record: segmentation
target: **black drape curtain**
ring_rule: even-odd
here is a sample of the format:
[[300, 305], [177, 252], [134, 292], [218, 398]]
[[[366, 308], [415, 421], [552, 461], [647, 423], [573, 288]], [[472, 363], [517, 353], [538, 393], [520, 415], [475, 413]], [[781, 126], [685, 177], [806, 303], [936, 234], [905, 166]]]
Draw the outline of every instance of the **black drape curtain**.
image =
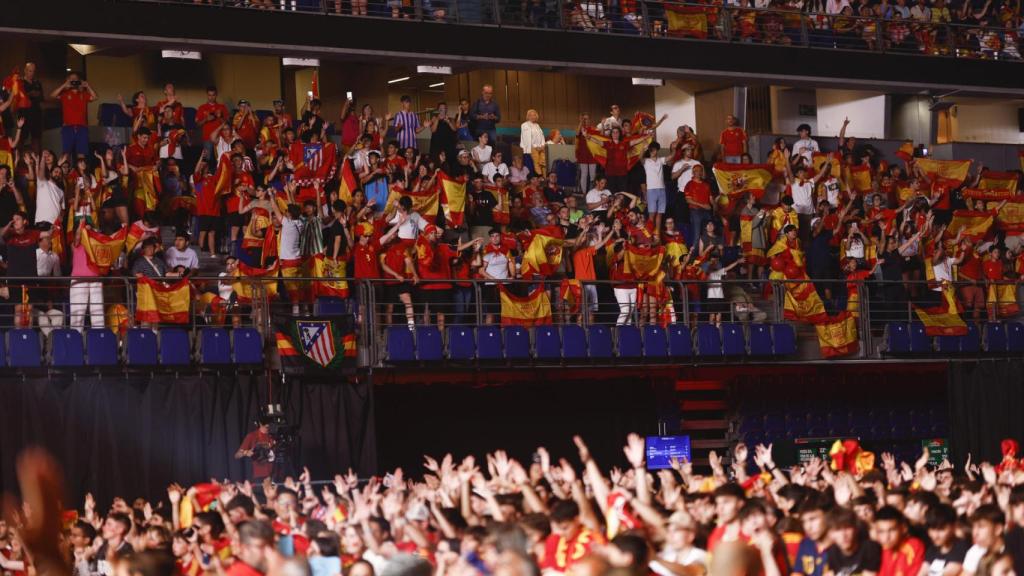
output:
[[[16, 490], [15, 456], [26, 446], [39, 445], [52, 452], [64, 468], [69, 499], [77, 504], [86, 492], [92, 492], [102, 508], [115, 496], [161, 499], [171, 481], [187, 485], [213, 478], [239, 480], [248, 477], [248, 464], [232, 457], [268, 399], [267, 377], [240, 375], [155, 375], [139, 376], [0, 378], [0, 490]], [[363, 475], [375, 472], [375, 446], [371, 387], [366, 383], [340, 378], [274, 381], [272, 399], [282, 405], [291, 423], [297, 424], [300, 431], [299, 465], [308, 465], [314, 478], [327, 478], [350, 467]]]
[[1015, 439], [1019, 442], [1024, 442], [1024, 359], [1000, 359], [987, 361], [951, 363], [948, 381], [948, 396], [950, 412], [950, 442], [955, 462], [962, 463], [970, 453], [973, 462], [987, 461], [996, 462], [1001, 461], [1000, 442], [1006, 438]]

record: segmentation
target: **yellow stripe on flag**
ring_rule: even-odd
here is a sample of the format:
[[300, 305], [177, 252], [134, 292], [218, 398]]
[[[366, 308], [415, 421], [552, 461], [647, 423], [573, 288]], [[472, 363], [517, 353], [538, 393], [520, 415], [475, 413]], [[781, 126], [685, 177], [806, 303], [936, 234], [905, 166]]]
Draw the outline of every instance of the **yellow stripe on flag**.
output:
[[551, 323], [551, 310], [550, 299], [543, 285], [536, 286], [530, 294], [524, 297], [511, 294], [505, 286], [499, 286], [501, 303], [501, 325], [517, 325], [526, 327], [549, 324]]
[[1015, 197], [1007, 200], [996, 216], [996, 226], [1007, 233], [1013, 235], [1024, 233], [1024, 197]]
[[623, 255], [623, 270], [626, 274], [639, 281], [660, 280], [664, 275], [661, 267], [665, 252], [664, 247], [646, 248], [626, 243]]
[[769, 164], [736, 164], [716, 163], [713, 167], [713, 171], [720, 193], [733, 197], [748, 193], [752, 193], [757, 199], [763, 196], [765, 189], [773, 178], [773, 167]]
[[942, 300], [939, 305], [928, 308], [914, 307], [914, 311], [925, 327], [926, 334], [930, 336], [951, 335], [966, 335], [968, 331], [966, 324], [960, 315], [960, 311], [955, 297], [954, 288], [945, 284], [942, 288]]
[[521, 268], [521, 277], [528, 278], [535, 274], [546, 276], [551, 275], [561, 263], [562, 257], [562, 247], [564, 243], [561, 227], [549, 226], [534, 230], [531, 238], [523, 253]]
[[857, 324], [856, 318], [850, 312], [844, 311], [822, 323], [816, 324], [815, 328], [818, 338], [821, 355], [825, 358], [855, 354], [859, 349], [859, 344]]
[[438, 173], [438, 186], [440, 193], [440, 198], [446, 221], [454, 227], [461, 227], [464, 221], [464, 214], [466, 203], [466, 177], [452, 178], [442, 171]]
[[97, 274], [104, 275], [108, 273], [110, 269], [117, 261], [124, 249], [127, 232], [127, 228], [123, 227], [113, 235], [106, 235], [83, 225], [80, 229], [80, 241], [85, 252], [88, 265]]
[[708, 29], [708, 14], [704, 8], [672, 5], [667, 3], [664, 7], [667, 20], [667, 35], [677, 37], [707, 38]]
[[236, 277], [232, 287], [239, 301], [243, 303], [251, 302], [260, 287], [265, 292], [267, 297], [273, 298], [277, 296], [278, 268], [277, 262], [266, 268], [253, 267], [240, 262], [236, 273]]
[[990, 284], [987, 290], [986, 301], [988, 306], [995, 309], [996, 314], [1000, 317], [1011, 317], [1016, 315], [1020, 309], [1016, 297], [1016, 285], [1012, 283], [1005, 284]]
[[188, 323], [191, 298], [191, 289], [187, 278], [170, 285], [145, 277], [138, 278], [136, 310], [135, 318], [137, 322], [184, 324]]
[[956, 236], [962, 227], [964, 236], [974, 240], [978, 240], [986, 236], [994, 221], [992, 212], [982, 211], [955, 210], [952, 219], [946, 229], [945, 235], [950, 238]]
[[923, 171], [927, 174], [958, 181], [962, 184], [968, 176], [971, 160], [939, 160], [928, 158], [920, 158], [915, 160], [915, 164]]

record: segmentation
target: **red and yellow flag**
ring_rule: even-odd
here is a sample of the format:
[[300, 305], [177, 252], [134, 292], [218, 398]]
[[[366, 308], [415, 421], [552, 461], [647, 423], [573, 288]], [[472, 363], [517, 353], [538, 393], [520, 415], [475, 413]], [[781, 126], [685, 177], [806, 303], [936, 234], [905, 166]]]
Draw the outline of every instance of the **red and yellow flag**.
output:
[[234, 174], [234, 170], [232, 165], [230, 153], [225, 152], [221, 156], [218, 162], [214, 180], [214, 194], [219, 196], [231, 193]]
[[463, 226], [467, 193], [466, 188], [466, 177], [452, 178], [440, 170], [437, 180], [442, 208], [447, 222], [453, 227], [459, 227]]
[[716, 163], [713, 167], [713, 171], [720, 193], [733, 197], [740, 196], [747, 193], [752, 193], [758, 200], [762, 197], [767, 186], [773, 180], [773, 166], [769, 164], [736, 164]]
[[[653, 140], [653, 134], [631, 136], [627, 141], [629, 145], [627, 153], [627, 168], [631, 169], [645, 154], [648, 147]], [[609, 137], [603, 135], [595, 129], [591, 129], [587, 132], [590, 137], [586, 141], [589, 150], [594, 157], [596, 162], [602, 166], [605, 166], [607, 162], [607, 151], [603, 145], [611, 141]]]
[[191, 289], [188, 279], [182, 279], [170, 285], [147, 277], [138, 277], [135, 318], [137, 322], [184, 324], [188, 323], [191, 298]]
[[1016, 294], [1017, 288], [1016, 284], [1009, 282], [1010, 283], [989, 284], [986, 296], [986, 301], [989, 308], [994, 308], [995, 312], [998, 317], [1011, 317], [1015, 316], [1019, 313], [1020, 308], [1017, 302]]
[[239, 262], [238, 269], [232, 287], [240, 303], [250, 303], [254, 297], [259, 297], [259, 290], [265, 291], [268, 298], [276, 297], [278, 293], [278, 263], [276, 262], [269, 267], [259, 268]]
[[919, 158], [915, 160], [915, 164], [923, 170], [926, 174], [952, 180], [956, 180], [962, 184], [967, 178], [971, 164], [971, 160], [939, 160], [928, 158]]
[[978, 186], [981, 190], [1008, 190], [1015, 194], [1017, 189], [1019, 175], [1015, 172], [1003, 172], [987, 170], [982, 173]]
[[942, 300], [939, 305], [927, 308], [914, 306], [914, 311], [925, 327], [926, 334], [930, 336], [955, 335], [966, 335], [968, 331], [966, 324], [960, 315], [962, 311], [956, 300], [954, 288], [950, 285], [943, 285], [942, 290]]
[[665, 252], [665, 248], [661, 246], [657, 247], [641, 247], [626, 243], [623, 255], [623, 270], [625, 274], [639, 281], [659, 281], [664, 275], [661, 267]]
[[667, 21], [667, 35], [675, 37], [687, 37], [703, 39], [707, 38], [708, 32], [708, 14], [707, 9], [698, 7], [664, 4]]
[[847, 311], [843, 311], [826, 321], [815, 325], [817, 336], [822, 357], [829, 358], [854, 354], [859, 350], [859, 341], [856, 317]]
[[80, 241], [85, 252], [88, 265], [94, 272], [100, 275], [106, 275], [124, 250], [127, 233], [127, 228], [123, 227], [112, 235], [106, 235], [83, 225], [80, 229]]
[[561, 263], [564, 240], [564, 235], [560, 226], [546, 226], [533, 230], [528, 242], [524, 242], [525, 249], [522, 257], [521, 272], [522, 278], [530, 278], [534, 275], [550, 276]]
[[970, 188], [963, 191], [963, 197], [968, 199], [984, 201], [999, 201], [1012, 198], [1015, 194], [1014, 190], [1004, 189], [994, 189]]
[[580, 280], [563, 278], [560, 287], [560, 296], [569, 313], [574, 314], [579, 313], [582, 300], [582, 285]]
[[872, 179], [870, 166], [866, 164], [851, 166], [848, 173], [848, 186], [862, 195], [871, 192], [872, 188]]
[[964, 236], [976, 241], [985, 237], [988, 233], [994, 222], [993, 212], [983, 211], [954, 210], [952, 219], [946, 229], [944, 235], [949, 238], [955, 237], [962, 227]]
[[353, 192], [358, 188], [358, 182], [353, 171], [351, 161], [347, 158], [343, 159], [339, 180], [338, 198], [345, 202], [347, 205], [351, 204]]
[[538, 285], [526, 296], [517, 296], [510, 293], [505, 285], [500, 285], [501, 313], [501, 321], [502, 325], [534, 326], [550, 324], [552, 320], [550, 299], [544, 285]]
[[390, 190], [385, 209], [385, 214], [390, 215], [394, 213], [397, 209], [399, 199], [403, 196], [409, 196], [412, 200], [412, 209], [430, 223], [435, 223], [438, 213], [440, 203], [439, 200], [439, 190], [436, 186], [433, 190], [416, 192], [410, 191], [398, 185], [393, 185]]
[[323, 254], [316, 254], [311, 261], [311, 277], [324, 279], [314, 283], [314, 294], [320, 296], [329, 296], [341, 298], [347, 298], [349, 294], [349, 287], [346, 280], [347, 260], [330, 258]]
[[838, 178], [842, 175], [841, 166], [841, 158], [839, 154], [835, 152], [830, 153], [816, 152], [812, 154], [812, 167], [815, 174], [819, 173], [824, 170], [824, 166], [827, 164], [831, 165], [831, 169], [830, 174]]
[[1024, 197], [1014, 197], [1007, 200], [996, 216], [996, 227], [1012, 235], [1024, 233]]
[[311, 86], [310, 90], [312, 94], [312, 98], [320, 99], [319, 85], [319, 81], [318, 68], [313, 70], [311, 78]]
[[495, 198], [497, 203], [492, 213], [493, 220], [495, 224], [510, 224], [510, 202], [508, 190], [503, 187], [489, 185], [485, 185], [484, 189], [490, 191]]

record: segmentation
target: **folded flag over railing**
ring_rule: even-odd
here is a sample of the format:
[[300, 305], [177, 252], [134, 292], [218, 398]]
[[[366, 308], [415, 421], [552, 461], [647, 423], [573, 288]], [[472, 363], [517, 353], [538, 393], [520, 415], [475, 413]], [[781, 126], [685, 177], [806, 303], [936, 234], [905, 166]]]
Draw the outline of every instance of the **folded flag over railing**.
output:
[[191, 298], [191, 288], [188, 279], [182, 279], [172, 284], [168, 284], [146, 277], [140, 277], [138, 281], [137, 298], [135, 318], [137, 322], [156, 323], [187, 324], [189, 320], [189, 314]]
[[277, 348], [282, 367], [307, 367], [312, 364], [328, 369], [337, 369], [354, 366], [357, 353], [357, 344], [354, 318], [351, 314], [334, 318], [280, 319], [275, 322]]

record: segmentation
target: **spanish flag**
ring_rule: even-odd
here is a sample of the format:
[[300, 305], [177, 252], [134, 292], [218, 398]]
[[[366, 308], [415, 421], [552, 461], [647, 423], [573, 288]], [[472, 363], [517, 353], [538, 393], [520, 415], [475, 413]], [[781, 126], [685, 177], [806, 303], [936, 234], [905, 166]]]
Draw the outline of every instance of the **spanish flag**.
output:
[[503, 187], [489, 185], [485, 185], [484, 189], [490, 191], [498, 203], [492, 213], [493, 220], [495, 224], [510, 224], [510, 202], [508, 190]]
[[1024, 197], [1014, 197], [1007, 200], [996, 216], [996, 227], [1004, 231], [1008, 234], [1019, 234], [1024, 233]]
[[1017, 286], [1010, 281], [1009, 283], [989, 284], [987, 290], [986, 301], [989, 308], [994, 308], [997, 316], [1002, 317], [1009, 317], [1016, 316], [1020, 310], [1016, 297]]
[[955, 210], [951, 220], [945, 231], [945, 236], [952, 238], [958, 233], [962, 227], [964, 230], [964, 236], [976, 241], [985, 237], [988, 233], [994, 222], [994, 214], [989, 211], [979, 211]]
[[136, 206], [148, 211], [155, 210], [158, 206], [158, 201], [161, 188], [159, 176], [155, 169], [145, 169], [134, 172], [135, 183], [134, 196]]
[[799, 281], [784, 282], [784, 318], [791, 321], [798, 321], [813, 324], [824, 323], [830, 321], [824, 305], [813, 284], [806, 277]]
[[258, 297], [260, 289], [264, 290], [268, 298], [276, 297], [278, 292], [277, 284], [278, 266], [277, 262], [267, 268], [258, 268], [239, 262], [235, 280], [232, 286], [239, 302], [244, 303], [252, 302], [253, 297]]
[[630, 498], [625, 494], [619, 491], [613, 491], [607, 495], [606, 518], [606, 537], [611, 540], [621, 532], [639, 529], [642, 528], [642, 524], [637, 514], [634, 513], [629, 502]]
[[528, 240], [523, 243], [525, 247], [522, 258], [521, 271], [521, 277], [529, 279], [534, 275], [549, 276], [554, 273], [555, 269], [561, 264], [564, 240], [564, 235], [561, 227], [554, 225], [540, 228], [533, 230]]
[[664, 275], [661, 267], [665, 252], [664, 247], [641, 247], [626, 243], [623, 255], [623, 270], [625, 274], [639, 281], [645, 281], [660, 280]]
[[815, 174], [819, 173], [824, 170], [824, 166], [827, 164], [831, 165], [831, 169], [830, 174], [838, 178], [842, 175], [841, 168], [841, 158], [839, 154], [834, 152], [829, 153], [816, 152], [812, 154], [812, 167]]
[[145, 277], [139, 277], [137, 288], [137, 297], [135, 318], [137, 322], [183, 324], [188, 323], [191, 297], [191, 288], [188, 279], [182, 279], [170, 285]]
[[914, 147], [913, 141], [907, 140], [902, 143], [900, 147], [895, 153], [896, 156], [906, 162], [910, 162], [913, 159]]
[[866, 164], [863, 164], [849, 167], [848, 180], [848, 186], [862, 195], [868, 193], [872, 190], [872, 179], [870, 166]]
[[985, 170], [982, 174], [978, 187], [984, 190], [1007, 190], [1014, 194], [1016, 193], [1019, 175], [1014, 172], [1000, 172], [989, 170]]
[[703, 39], [707, 38], [708, 32], [708, 12], [705, 8], [664, 4], [667, 21], [667, 35], [675, 37], [687, 37]]
[[901, 184], [896, 184], [897, 188], [897, 196], [900, 203], [901, 204], [905, 203], [909, 200], [915, 197], [917, 194], [910, 186], [903, 183], [899, 183]]
[[674, 277], [677, 277], [681, 271], [683, 261], [689, 252], [689, 250], [681, 235], [663, 236], [663, 245], [665, 249], [665, 255], [669, 260], [670, 266], [674, 272]]
[[200, 297], [200, 302], [203, 304], [205, 312], [207, 312], [215, 325], [224, 325], [226, 320], [227, 306], [227, 302], [217, 294], [212, 292], [204, 292]]
[[536, 326], [550, 324], [552, 320], [550, 300], [548, 294], [543, 285], [538, 285], [526, 296], [519, 296], [511, 294], [505, 285], [500, 285], [501, 311], [501, 321], [502, 325]]
[[232, 165], [230, 153], [225, 152], [220, 157], [214, 179], [214, 194], [219, 196], [232, 192], [233, 174], [234, 170]]
[[962, 311], [956, 300], [954, 289], [951, 285], [942, 285], [942, 300], [939, 305], [927, 308], [914, 306], [914, 310], [918, 317], [924, 325], [926, 334], [930, 336], [953, 335], [966, 335], [968, 331], [967, 327], [960, 315]]
[[280, 274], [283, 280], [285, 291], [289, 299], [294, 302], [302, 301], [308, 299], [312, 292], [310, 284], [300, 281], [291, 280], [289, 279], [305, 276], [309, 270], [310, 266], [308, 257], [301, 257], [294, 259], [279, 259], [277, 263]]
[[413, 210], [430, 223], [435, 223], [438, 214], [439, 204], [439, 189], [436, 187], [431, 191], [414, 192], [410, 191], [399, 185], [392, 185], [385, 207], [385, 214], [390, 215], [394, 213], [397, 209], [399, 199], [403, 196], [407, 196], [411, 198], [413, 203]]
[[141, 220], [139, 220], [129, 225], [125, 243], [125, 248], [128, 253], [131, 253], [136, 245], [142, 240], [146, 232]]
[[1019, 161], [1020, 165], [1022, 171], [1024, 171], [1024, 150], [1022, 150], [1018, 152]]
[[314, 283], [314, 294], [318, 296], [329, 296], [341, 298], [347, 298], [349, 294], [349, 287], [346, 279], [347, 260], [330, 258], [323, 254], [317, 254], [311, 259], [312, 277], [323, 279]]
[[753, 221], [755, 216], [747, 214], [740, 214], [740, 240], [742, 251], [744, 256], [751, 265], [763, 265], [766, 261], [764, 250], [760, 248], [753, 248]]
[[80, 241], [85, 253], [88, 265], [91, 270], [100, 275], [106, 275], [124, 250], [127, 228], [123, 227], [114, 234], [109, 236], [94, 230], [87, 226], [80, 226]]
[[845, 356], [856, 353], [859, 349], [859, 342], [856, 316], [847, 311], [843, 311], [826, 321], [815, 325], [817, 336], [822, 357], [829, 358], [840, 356]]
[[964, 198], [980, 201], [1000, 201], [1015, 197], [1015, 190], [994, 188], [973, 188], [965, 189], [962, 194]]
[[560, 287], [560, 295], [561, 299], [569, 313], [574, 314], [579, 313], [582, 299], [582, 285], [579, 280], [573, 279], [563, 278]]
[[352, 195], [354, 191], [358, 189], [358, 182], [353, 171], [351, 161], [346, 157], [342, 162], [338, 194], [338, 198], [346, 203], [346, 205], [350, 205], [352, 201]]
[[642, 130], [647, 130], [652, 129], [657, 122], [656, 117], [650, 113], [637, 111], [632, 118], [631, 125], [634, 132], [638, 132]]
[[729, 195], [731, 197], [751, 193], [758, 199], [762, 197], [767, 186], [773, 180], [773, 167], [769, 164], [735, 164], [717, 163], [712, 167], [720, 193]]
[[[653, 140], [653, 134], [633, 136], [627, 139], [629, 146], [627, 153], [627, 168], [630, 169], [644, 156], [648, 147]], [[586, 141], [589, 150], [594, 157], [597, 163], [604, 167], [607, 161], [607, 151], [603, 145], [612, 139], [601, 134], [595, 129], [590, 129], [588, 133], [590, 137]]]
[[438, 172], [437, 184], [440, 194], [440, 199], [446, 220], [454, 229], [463, 226], [466, 201], [466, 177], [452, 178], [443, 171]]
[[960, 183], [964, 182], [968, 175], [971, 163], [971, 160], [937, 160], [929, 158], [919, 158], [915, 160], [915, 164], [923, 170], [926, 174], [952, 180], [956, 180]]

